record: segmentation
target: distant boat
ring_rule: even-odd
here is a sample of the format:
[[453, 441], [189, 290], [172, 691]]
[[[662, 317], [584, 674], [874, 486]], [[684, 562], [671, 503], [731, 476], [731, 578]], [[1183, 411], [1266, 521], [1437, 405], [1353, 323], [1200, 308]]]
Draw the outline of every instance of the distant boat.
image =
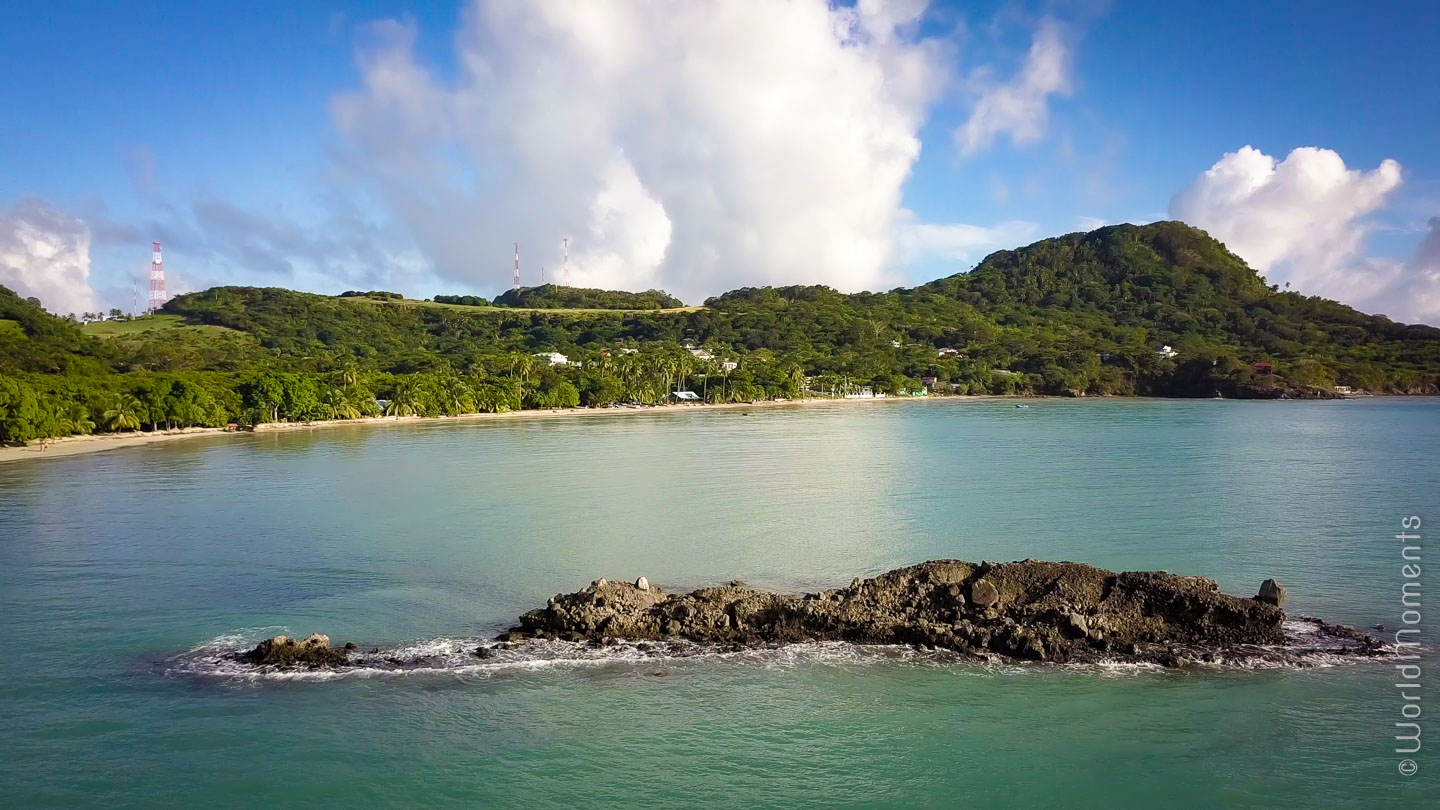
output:
[[1013, 408], [1020, 409], [1027, 409], [1031, 407], [1030, 405], [1026, 404], [1015, 404]]

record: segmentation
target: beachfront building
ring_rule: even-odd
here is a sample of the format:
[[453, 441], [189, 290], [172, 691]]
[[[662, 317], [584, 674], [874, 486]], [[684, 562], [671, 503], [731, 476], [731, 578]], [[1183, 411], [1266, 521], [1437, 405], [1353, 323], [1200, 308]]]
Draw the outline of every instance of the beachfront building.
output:
[[692, 391], [675, 391], [670, 393], [670, 398], [672, 402], [681, 403], [697, 403], [702, 400], [697, 394]]

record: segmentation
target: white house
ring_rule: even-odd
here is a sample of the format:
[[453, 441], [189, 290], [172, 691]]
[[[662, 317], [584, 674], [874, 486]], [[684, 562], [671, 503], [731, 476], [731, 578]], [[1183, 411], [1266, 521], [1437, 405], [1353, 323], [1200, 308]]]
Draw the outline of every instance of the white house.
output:
[[943, 347], [938, 350], [938, 356], [952, 356], [960, 353], [957, 349], [950, 347]]
[[569, 361], [566, 355], [556, 352], [542, 352], [534, 354], [535, 356], [544, 359], [552, 366], [568, 365]]
[[1155, 353], [1158, 355], [1167, 359], [1172, 359], [1179, 354], [1169, 345], [1164, 345]]
[[703, 349], [691, 349], [690, 352], [696, 359], [708, 361], [713, 360], [714, 358], [713, 354]]

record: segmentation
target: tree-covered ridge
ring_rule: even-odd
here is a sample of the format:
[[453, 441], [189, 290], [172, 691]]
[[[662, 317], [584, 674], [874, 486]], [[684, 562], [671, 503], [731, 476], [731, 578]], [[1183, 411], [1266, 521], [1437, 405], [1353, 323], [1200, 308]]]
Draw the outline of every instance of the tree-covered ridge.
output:
[[1210, 236], [1180, 223], [1164, 222], [1072, 234], [993, 254], [971, 271], [908, 289], [846, 295], [822, 286], [739, 289], [711, 299], [700, 309], [621, 311], [438, 305], [365, 296], [331, 297], [274, 288], [221, 287], [172, 299], [163, 315], [92, 334], [0, 289], [0, 442], [86, 431], [349, 417], [378, 412], [425, 415], [663, 400], [676, 388], [693, 389], [712, 402], [833, 394], [867, 385], [879, 392], [913, 392], [925, 385], [935, 393], [1267, 397], [1332, 395], [1336, 385], [1382, 394], [1440, 392], [1440, 328], [1399, 324], [1329, 301], [1274, 289]]
[[[661, 290], [634, 292], [572, 287], [553, 284], [545, 284], [537, 287], [523, 287], [506, 291], [492, 300], [495, 306], [522, 308], [555, 308], [625, 310], [653, 310], [685, 307], [682, 301]], [[440, 303], [462, 297], [457, 296], [436, 296], [435, 300]], [[455, 299], [454, 303], [465, 303]]]
[[68, 319], [55, 317], [44, 310], [36, 299], [26, 300], [7, 288], [0, 285], [0, 374], [14, 374], [24, 372], [51, 373], [97, 371], [107, 367], [115, 358], [103, 342], [85, 335], [78, 324]]

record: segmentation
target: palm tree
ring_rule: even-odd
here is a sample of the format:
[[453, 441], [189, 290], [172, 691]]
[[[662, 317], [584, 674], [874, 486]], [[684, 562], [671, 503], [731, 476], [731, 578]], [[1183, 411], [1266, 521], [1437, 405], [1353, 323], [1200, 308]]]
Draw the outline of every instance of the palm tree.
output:
[[394, 396], [386, 406], [386, 415], [395, 416], [413, 416], [420, 415], [423, 408], [422, 396], [423, 392], [418, 382], [409, 378], [398, 383]]
[[513, 353], [511, 357], [511, 376], [516, 376], [527, 384], [535, 381], [538, 364], [538, 360], [535, 356], [524, 353]]
[[138, 414], [142, 406], [139, 400], [130, 394], [117, 394], [111, 409], [106, 410], [102, 415], [102, 424], [107, 431], [119, 431], [140, 429], [140, 420]]
[[322, 418], [333, 420], [342, 419], [355, 419], [361, 416], [360, 409], [346, 397], [344, 390], [332, 387], [326, 387], [320, 395], [318, 410]]
[[797, 396], [802, 399], [805, 398], [806, 390], [804, 369], [798, 364], [792, 364], [787, 372], [792, 389], [799, 392]]
[[341, 385], [344, 389], [350, 389], [359, 385], [363, 378], [362, 372], [355, 363], [352, 361], [346, 363], [339, 373]]
[[63, 422], [74, 434], [87, 435], [92, 433], [96, 425], [92, 419], [89, 409], [83, 403], [71, 401], [64, 413]]
[[691, 355], [687, 353], [682, 355], [677, 355], [675, 362], [675, 368], [678, 376], [676, 390], [680, 390], [684, 389], [688, 377], [694, 370], [696, 366], [696, 359]]

